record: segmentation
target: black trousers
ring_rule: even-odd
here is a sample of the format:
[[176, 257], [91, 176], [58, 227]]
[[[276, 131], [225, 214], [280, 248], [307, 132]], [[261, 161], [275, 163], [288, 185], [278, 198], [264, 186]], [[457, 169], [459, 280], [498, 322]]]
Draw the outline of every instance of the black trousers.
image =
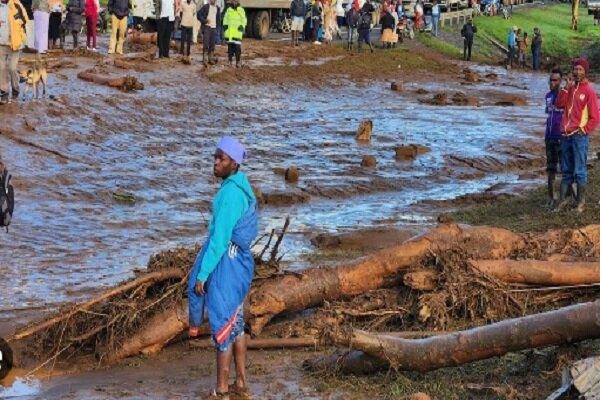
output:
[[[192, 39], [192, 35], [193, 29], [194, 28], [190, 27], [181, 26], [181, 46], [180, 50], [181, 54], [185, 55], [186, 56], [190, 56], [190, 51]], [[186, 47], [185, 50], [186, 50], [184, 53], [184, 46]]]
[[469, 60], [471, 59], [471, 55], [473, 43], [473, 39], [472, 37], [470, 38], [464, 38], [464, 48], [463, 57], [465, 60]]
[[158, 20], [157, 25], [157, 44], [159, 51], [159, 58], [169, 57], [169, 49], [173, 23], [169, 21], [168, 17], [163, 17]]
[[203, 26], [202, 34], [203, 42], [203, 53], [212, 53], [215, 51], [215, 47], [217, 30], [216, 28], [212, 28], [208, 26]]
[[241, 53], [241, 44], [236, 43], [228, 42], [228, 59], [230, 63], [233, 59], [233, 58], [235, 54], [236, 63], [240, 63]]

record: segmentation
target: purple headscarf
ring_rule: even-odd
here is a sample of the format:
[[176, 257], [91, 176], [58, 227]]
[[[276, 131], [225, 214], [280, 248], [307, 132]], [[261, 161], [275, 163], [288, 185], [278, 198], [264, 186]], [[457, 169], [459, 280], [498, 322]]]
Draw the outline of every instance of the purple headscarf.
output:
[[235, 138], [228, 136], [222, 137], [217, 145], [217, 149], [221, 150], [225, 153], [231, 158], [238, 164], [242, 164], [245, 158], [246, 153], [243, 145]]

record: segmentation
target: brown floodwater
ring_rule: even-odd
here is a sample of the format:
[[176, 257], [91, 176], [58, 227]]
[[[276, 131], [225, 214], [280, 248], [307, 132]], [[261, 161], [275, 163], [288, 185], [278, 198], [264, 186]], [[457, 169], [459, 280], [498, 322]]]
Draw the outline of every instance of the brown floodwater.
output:
[[[537, 178], [519, 180], [519, 171], [507, 167], [465, 175], [470, 169], [449, 165], [449, 155], [470, 159], [493, 157], [503, 163], [538, 149], [527, 144], [542, 140], [544, 121], [543, 97], [546, 83], [544, 76], [498, 70], [499, 80], [466, 87], [458, 82], [407, 83], [403, 93], [389, 91], [389, 83], [378, 81], [368, 85], [350, 84], [319, 88], [268, 84], [221, 84], [205, 80], [195, 68], [164, 62], [157, 71], [137, 74], [147, 89], [129, 94], [76, 79], [76, 72], [92, 64], [89, 58], [75, 59], [78, 69], [64, 69], [50, 77], [51, 99], [7, 105], [0, 109], [0, 155], [15, 177], [16, 211], [9, 233], [0, 233], [0, 333], [8, 329], [24, 311], [48, 310], [63, 302], [83, 299], [92, 292], [131, 277], [134, 269], [144, 268], [150, 254], [176, 246], [188, 246], [202, 240], [210, 215], [210, 200], [220, 184], [212, 176], [212, 156], [218, 137], [227, 134], [239, 137], [248, 148], [248, 159], [244, 167], [254, 185], [267, 194], [292, 194], [290, 204], [268, 205], [261, 210], [261, 231], [281, 226], [287, 214], [291, 219], [291, 233], [282, 247], [289, 269], [306, 267], [305, 255], [311, 252], [310, 235], [381, 226], [424, 226], [433, 222], [437, 210], [423, 201], [452, 199], [462, 195], [481, 192], [498, 185], [537, 182]], [[429, 90], [517, 93], [529, 100], [529, 105], [518, 107], [440, 107], [421, 104], [414, 92], [418, 88]], [[427, 146], [432, 150], [413, 161], [395, 161], [394, 146], [413, 143]], [[358, 143], [353, 136], [362, 119], [374, 120], [374, 137], [369, 144]], [[292, 164], [300, 169], [300, 183], [287, 185], [280, 171]], [[370, 169], [359, 166], [363, 155], [375, 155], [378, 167]], [[135, 201], [121, 201], [114, 193], [130, 193]], [[527, 90], [499, 84], [527, 85]]]

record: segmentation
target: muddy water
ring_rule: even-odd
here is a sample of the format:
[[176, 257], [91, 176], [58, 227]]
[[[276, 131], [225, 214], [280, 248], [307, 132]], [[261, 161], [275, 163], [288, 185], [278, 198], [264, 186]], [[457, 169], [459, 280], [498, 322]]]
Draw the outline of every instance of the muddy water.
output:
[[[14, 173], [17, 190], [17, 212], [9, 233], [1, 234], [0, 271], [0, 326], [14, 317], [14, 309], [41, 308], [89, 296], [90, 292], [130, 277], [134, 268], [143, 268], [150, 254], [173, 246], [190, 245], [200, 240], [210, 217], [210, 200], [219, 185], [211, 176], [213, 145], [223, 133], [241, 137], [249, 149], [246, 169], [254, 184], [266, 193], [302, 193], [311, 197], [307, 203], [264, 207], [261, 222], [263, 229], [280, 226], [286, 214], [291, 216], [293, 233], [284, 250], [291, 269], [303, 267], [302, 256], [310, 250], [306, 236], [297, 233], [346, 230], [375, 225], [403, 224], [422, 225], [432, 220], [429, 208], [415, 207], [422, 200], [451, 199], [460, 195], [479, 192], [499, 183], [513, 183], [519, 178], [515, 171], [495, 171], [464, 179], [458, 169], [447, 167], [448, 154], [471, 158], [493, 155], [502, 160], [511, 157], [500, 149], [531, 138], [543, 128], [543, 78], [524, 75], [501, 76], [499, 81], [530, 85], [525, 91], [490, 83], [476, 85], [477, 90], [516, 92], [530, 99], [530, 105], [518, 108], [487, 106], [476, 108], [427, 106], [419, 103], [412, 90], [420, 86], [428, 90], [475, 90], [457, 83], [405, 84], [405, 93], [391, 92], [384, 81], [363, 88], [351, 84], [333, 89], [313, 89], [270, 85], [254, 86], [239, 85], [223, 86], [205, 81], [194, 67], [187, 69], [167, 63], [157, 71], [138, 75], [148, 88], [140, 93], [122, 93], [75, 79], [76, 70], [65, 70], [51, 77], [50, 90], [58, 99], [9, 106], [0, 110], [1, 123], [9, 128], [9, 134], [0, 134], [0, 155]], [[413, 142], [431, 147], [431, 151], [414, 161], [401, 162], [394, 160], [394, 146]], [[370, 145], [354, 141], [354, 131], [362, 118], [373, 119], [375, 135]], [[286, 185], [280, 170], [291, 164], [299, 167], [302, 176], [298, 185]], [[362, 155], [374, 155], [379, 162], [374, 170], [360, 167]], [[118, 202], [112, 192], [123, 192], [133, 194], [135, 203]], [[80, 69], [90, 64], [90, 60], [78, 59]], [[14, 137], [25, 139], [28, 143], [16, 143]]]

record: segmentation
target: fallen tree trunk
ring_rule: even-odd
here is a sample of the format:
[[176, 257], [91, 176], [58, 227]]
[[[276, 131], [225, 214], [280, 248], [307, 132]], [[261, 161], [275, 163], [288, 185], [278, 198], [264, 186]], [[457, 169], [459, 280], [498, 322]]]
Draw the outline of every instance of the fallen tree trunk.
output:
[[137, 78], [131, 76], [117, 77], [96, 73], [92, 70], [88, 70], [77, 73], [77, 77], [80, 79], [98, 84], [116, 88], [120, 90], [126, 91], [135, 90], [141, 90], [144, 88], [143, 84], [136, 79]]
[[318, 268], [305, 271], [302, 275], [296, 274], [286, 275], [253, 288], [249, 297], [246, 310], [253, 335], [259, 334], [265, 325], [275, 316], [282, 313], [300, 311], [322, 304], [325, 300], [329, 301], [350, 297], [376, 289], [397, 284], [399, 271], [413, 265], [431, 252], [447, 249], [459, 242], [468, 242], [480, 258], [503, 258], [523, 242], [520, 236], [507, 230], [497, 228], [461, 226], [454, 224], [440, 225], [423, 235], [391, 248], [382, 250], [353, 264], [329, 268]]
[[133, 44], [156, 44], [157, 42], [157, 33], [155, 32], [151, 33], [147, 32], [139, 32], [135, 31], [128, 37], [128, 41]]
[[16, 340], [20, 340], [69, 318], [78, 313], [86, 310], [97, 304], [147, 283], [152, 283], [172, 279], [181, 279], [186, 275], [181, 269], [175, 268], [171, 268], [149, 273], [115, 288], [107, 291], [96, 297], [82, 304], [80, 304], [50, 319], [46, 320], [41, 323], [31, 326], [14, 334], [12, 339]]
[[142, 353], [147, 354], [153, 354], [158, 352], [174, 338], [184, 331], [189, 327], [188, 314], [188, 301], [184, 300], [159, 313], [149, 320], [130, 339], [123, 343], [119, 350], [111, 354], [107, 362], [112, 363], [116, 362], [124, 358]]
[[557, 286], [576, 285], [600, 283], [600, 262], [559, 262], [532, 260], [471, 260], [470, 262], [473, 267], [484, 273], [495, 277], [507, 283], [517, 283], [550, 286]]
[[503, 355], [509, 352], [533, 348], [576, 342], [600, 337], [600, 301], [579, 304], [543, 313], [503, 321], [493, 324], [451, 334], [431, 337], [426, 339], [408, 340], [386, 335], [372, 334], [355, 329], [350, 340], [346, 339], [340, 341], [379, 359], [388, 360], [393, 367], [402, 370], [414, 370], [423, 372], [444, 367], [455, 366], [475, 361]]

